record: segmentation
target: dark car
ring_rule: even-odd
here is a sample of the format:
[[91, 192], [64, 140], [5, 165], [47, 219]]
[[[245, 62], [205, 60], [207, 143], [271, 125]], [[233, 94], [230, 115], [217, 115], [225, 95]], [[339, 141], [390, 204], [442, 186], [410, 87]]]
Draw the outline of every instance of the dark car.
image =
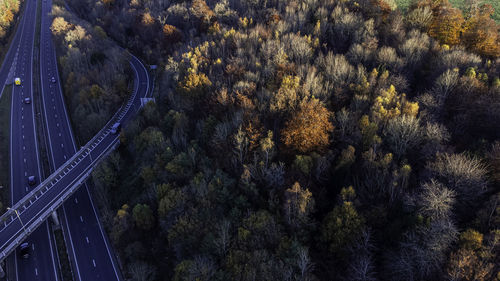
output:
[[28, 183], [31, 187], [32, 186], [36, 184], [36, 180], [35, 176], [29, 176], [28, 179]]
[[30, 251], [30, 246], [28, 242], [25, 242], [20, 245], [19, 250], [20, 256], [25, 259], [27, 259], [29, 257]]
[[120, 132], [121, 128], [121, 123], [117, 122], [118, 123], [114, 123], [111, 129], [111, 134], [116, 134]]
[[28, 97], [26, 98], [22, 101], [26, 104], [30, 104], [31, 102], [31, 98]]

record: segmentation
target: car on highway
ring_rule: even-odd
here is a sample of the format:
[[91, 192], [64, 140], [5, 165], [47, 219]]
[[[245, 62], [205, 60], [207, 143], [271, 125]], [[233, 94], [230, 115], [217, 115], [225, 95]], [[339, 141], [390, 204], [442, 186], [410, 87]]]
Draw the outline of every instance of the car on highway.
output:
[[36, 180], [35, 176], [29, 176], [28, 179], [28, 183], [31, 187], [32, 186], [36, 184]]
[[15, 85], [21, 85], [21, 79], [18, 77], [17, 76], [14, 80]]
[[19, 250], [20, 256], [25, 259], [27, 259], [29, 257], [30, 251], [30, 246], [28, 242], [25, 242], [20, 245]]
[[56, 81], [55, 77], [51, 77], [50, 80], [50, 82], [55, 83]]
[[26, 104], [30, 104], [31, 102], [31, 98], [27, 97], [22, 101]]
[[116, 134], [120, 132], [121, 128], [121, 123], [117, 122], [118, 123], [114, 123], [111, 129], [111, 134]]

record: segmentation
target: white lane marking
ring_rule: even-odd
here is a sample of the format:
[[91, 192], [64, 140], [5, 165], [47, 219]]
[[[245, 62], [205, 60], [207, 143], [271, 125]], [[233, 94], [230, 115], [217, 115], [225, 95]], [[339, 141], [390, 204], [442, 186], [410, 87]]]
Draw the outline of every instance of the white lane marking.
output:
[[35, 273], [38, 277], [38, 271], [36, 267], [35, 269]]
[[86, 241], [89, 245], [89, 240], [87, 236], [86, 239]]
[[81, 215], [80, 218], [81, 222], [83, 222], [83, 217]]
[[33, 252], [35, 250], [35, 246], [33, 242], [32, 247]]
[[61, 142], [61, 147], [64, 148], [64, 146]]
[[92, 259], [93, 265], [95, 267], [96, 267], [96, 263], [94, 259]]
[[26, 185], [25, 189], [27, 193], [28, 191], [28, 187]]
[[78, 200], [75, 196], [75, 200], [74, 200], [76, 204], [78, 204]]

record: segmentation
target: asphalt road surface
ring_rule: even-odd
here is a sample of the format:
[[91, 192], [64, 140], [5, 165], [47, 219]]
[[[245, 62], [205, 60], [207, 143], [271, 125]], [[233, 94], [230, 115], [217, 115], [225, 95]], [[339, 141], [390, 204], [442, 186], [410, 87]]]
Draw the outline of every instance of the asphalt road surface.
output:
[[[87, 186], [85, 183], [69, 200], [64, 203], [60, 211], [67, 248], [72, 262], [73, 273], [76, 281], [94, 280], [119, 281], [121, 277], [115, 261], [112, 249], [100, 224]], [[42, 2], [42, 10], [40, 50], [40, 71], [42, 91], [42, 100], [48, 143], [48, 149], [51, 171], [55, 171], [76, 153], [76, 145], [69, 120], [65, 105], [58, 74], [55, 49], [51, 37], [50, 27], [52, 20], [49, 15], [52, 4], [50, 0]]]
[[[26, 1], [26, 8], [23, 20], [22, 26], [18, 31], [19, 35], [18, 46], [11, 45], [11, 49], [16, 48], [12, 64], [15, 66], [14, 77], [20, 77], [22, 82], [20, 86], [13, 86], [11, 112], [11, 141], [10, 145], [11, 161], [11, 201], [12, 205], [25, 196], [31, 189], [26, 178], [34, 175], [38, 184], [41, 178], [41, 172], [36, 133], [32, 78], [33, 70], [33, 58], [37, 1]], [[45, 281], [58, 280], [57, 267], [57, 262], [54, 249], [54, 243], [51, 239], [48, 223], [45, 222], [25, 240], [31, 244], [30, 258], [25, 259], [21, 258], [18, 252], [14, 255], [15, 272], [10, 274], [13, 279], [22, 281], [35, 280], [41, 280]], [[25, 103], [24, 98], [30, 98], [31, 103]], [[12, 56], [13, 52], [7, 55]]]
[[[119, 135], [110, 133], [111, 124], [109, 124], [100, 132], [82, 149], [78, 153], [56, 172], [40, 185], [36, 188], [36, 192], [25, 196], [18, 205], [20, 219], [15, 218], [12, 212], [3, 215], [0, 225], [0, 246], [2, 257], [7, 254], [12, 245], [20, 244], [25, 238], [26, 234], [32, 233], [50, 214], [54, 210], [61, 206], [58, 202], [67, 200], [84, 181], [90, 174], [93, 169], [117, 144]], [[117, 112], [117, 118], [112, 120], [117, 120], [126, 126], [135, 115], [140, 108], [142, 98], [147, 96], [152, 82], [149, 78], [147, 71], [139, 60], [132, 56], [130, 62], [135, 73], [135, 89], [130, 101], [122, 109]], [[83, 224], [84, 220], [82, 216], [80, 220]], [[74, 204], [78, 204], [77, 200]]]
[[[64, 204], [66, 233], [69, 243], [68, 247], [74, 259], [75, 275], [78, 280], [120, 280], [120, 274], [115, 265], [109, 244], [99, 223], [88, 189], [85, 185], [69, 197], [75, 184], [88, 176], [99, 160], [103, 157], [117, 144], [118, 136], [109, 132], [110, 124], [96, 136], [89, 149], [81, 152], [71, 163], [66, 162], [60, 176], [54, 177], [36, 189], [42, 191], [34, 198], [27, 195], [31, 188], [27, 183], [27, 177], [33, 175], [37, 177], [37, 185], [41, 176], [38, 155], [38, 148], [34, 115], [33, 102], [27, 104], [22, 101], [28, 96], [33, 100], [32, 87], [33, 47], [36, 1], [27, 1], [26, 12], [20, 27], [19, 47], [11, 46], [19, 51], [12, 62], [16, 65], [15, 77], [21, 77], [22, 85], [13, 87], [11, 133], [11, 169], [12, 202], [16, 202], [24, 196], [31, 199], [22, 201], [18, 208], [19, 218], [6, 221], [0, 226], [0, 244], [3, 251], [25, 239], [32, 244], [31, 257], [25, 260], [14, 258], [16, 265], [14, 280], [58, 280], [55, 257], [54, 243], [50, 238], [48, 223], [42, 221], [58, 206], [57, 200], [67, 200]], [[40, 55], [42, 59], [40, 73], [42, 81], [43, 97], [42, 102], [44, 115], [36, 118], [44, 118], [49, 136], [50, 156], [53, 168], [60, 166], [75, 153], [75, 147], [57, 76], [57, 67], [55, 61], [55, 52], [50, 39], [50, 33], [45, 33], [49, 23], [46, 14], [49, 8], [44, 4], [42, 36]], [[140, 108], [140, 99], [148, 95], [152, 82], [144, 65], [132, 55], [129, 62], [135, 72], [133, 101], [117, 113], [119, 121], [125, 126]], [[53, 76], [57, 82], [51, 82]], [[2, 252], [2, 257], [9, 252]]]

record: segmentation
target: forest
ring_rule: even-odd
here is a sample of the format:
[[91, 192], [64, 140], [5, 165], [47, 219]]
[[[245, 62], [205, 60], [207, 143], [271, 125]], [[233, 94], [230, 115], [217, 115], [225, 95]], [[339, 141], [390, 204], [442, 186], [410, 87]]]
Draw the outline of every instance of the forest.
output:
[[89, 138], [108, 120], [130, 92], [132, 78], [122, 46], [141, 58], [146, 64], [159, 66], [152, 74], [155, 80], [154, 101], [147, 104], [137, 118], [120, 134], [120, 147], [93, 172], [94, 190], [104, 224], [115, 248], [126, 280], [301, 280], [308, 281], [325, 280], [500, 280], [500, 25], [492, 18], [494, 7], [476, 0], [467, 2], [466, 10], [455, 9], [447, 0], [413, 0], [405, 12], [382, 0], [66, 0], [71, 12], [62, 4], [54, 5], [52, 30], [58, 46], [59, 63], [63, 73], [65, 95], [75, 129], [83, 141]]

